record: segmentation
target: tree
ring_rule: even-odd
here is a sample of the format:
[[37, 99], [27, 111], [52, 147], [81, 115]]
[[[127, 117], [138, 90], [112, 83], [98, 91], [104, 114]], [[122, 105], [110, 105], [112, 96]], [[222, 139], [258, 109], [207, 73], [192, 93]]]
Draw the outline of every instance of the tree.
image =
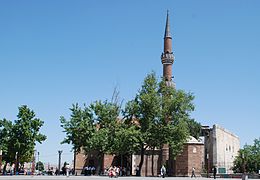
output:
[[[22, 106], [18, 107], [19, 111], [17, 116], [17, 120], [14, 121], [14, 123], [5, 119], [0, 122], [0, 127], [2, 127], [0, 132], [4, 137], [0, 138], [4, 145], [3, 148], [3, 159], [7, 162], [11, 163], [15, 162], [23, 164], [25, 162], [31, 161], [35, 148], [36, 142], [42, 143], [47, 137], [39, 132], [41, 127], [43, 126], [44, 122], [34, 116], [36, 114], [25, 105]], [[18, 168], [18, 166], [15, 167]]]
[[191, 122], [190, 115], [191, 112], [194, 111], [195, 107], [193, 103], [191, 102], [194, 100], [194, 96], [190, 93], [186, 93], [185, 91], [181, 90], [177, 90], [174, 88], [170, 86], [166, 86], [165, 80], [163, 79], [164, 80], [160, 82], [160, 91], [162, 98], [162, 117], [163, 119], [161, 121], [166, 123], [165, 135], [164, 135], [166, 143], [168, 143], [170, 147], [172, 157], [175, 158], [182, 149], [185, 142], [187, 142], [187, 139], [190, 134], [189, 135], [190, 130], [189, 129], [188, 122]]
[[60, 117], [61, 126], [64, 130], [62, 131], [66, 133], [66, 136], [62, 142], [61, 141], [62, 144], [66, 143], [68, 144], [72, 144], [74, 153], [74, 165], [73, 169], [75, 169], [76, 161], [76, 154], [80, 152], [82, 147], [87, 146], [89, 141], [93, 135], [95, 131], [95, 128], [93, 120], [93, 115], [90, 109], [84, 104], [84, 106], [82, 110], [77, 103], [72, 105], [72, 108], [70, 108], [71, 113], [70, 118], [69, 120], [66, 120], [64, 116]]
[[191, 122], [190, 113], [194, 110], [194, 106], [192, 102], [194, 98], [194, 96], [181, 90], [177, 90], [172, 87], [166, 86], [165, 80], [161, 80], [160, 84], [156, 78], [155, 73], [150, 73], [144, 80], [141, 90], [137, 94], [134, 100], [129, 101], [126, 105], [126, 107], [123, 114], [127, 120], [125, 122], [132, 122], [132, 123], [140, 133], [139, 132], [138, 143], [139, 147], [139, 151], [141, 158], [139, 165], [140, 171], [143, 164], [145, 150], [149, 148], [153, 149], [158, 148], [162, 148], [163, 144], [169, 144], [171, 151], [172, 156], [175, 157], [182, 149], [183, 145], [187, 140], [189, 134], [188, 123], [186, 122]]
[[201, 134], [201, 124], [193, 119], [188, 119], [187, 121], [186, 119], [187, 126], [188, 124], [189, 134], [197, 139], [198, 139]]
[[4, 120], [0, 120], [0, 150], [2, 150], [4, 154], [6, 153], [8, 149], [7, 148], [10, 137], [10, 135], [12, 127], [12, 122], [6, 119], [2, 119]]
[[118, 104], [114, 102], [104, 101], [96, 101], [88, 106], [84, 105], [84, 109], [80, 108], [78, 104], [73, 105], [71, 109], [71, 116], [68, 120], [61, 116], [60, 121], [66, 135], [66, 136], [62, 143], [72, 144], [73, 148], [76, 152], [80, 152], [82, 147], [86, 153], [96, 152], [100, 163], [96, 170], [99, 171], [101, 164], [102, 157], [104, 153], [109, 153], [113, 152], [112, 148], [112, 144], [114, 144], [115, 135], [118, 119], [120, 108]]
[[244, 148], [239, 150], [238, 155], [235, 159], [233, 168], [232, 168], [235, 173], [245, 172], [254, 173], [258, 173], [258, 171], [260, 168], [260, 138], [254, 140], [254, 144], [252, 145], [246, 145], [243, 147]]
[[96, 152], [99, 160], [99, 166], [97, 167], [97, 171], [99, 172], [102, 162], [102, 158], [105, 153], [110, 153], [114, 150], [112, 150], [112, 145], [114, 142], [116, 129], [118, 121], [118, 117], [120, 112], [120, 107], [117, 103], [113, 102], [110, 102], [106, 100], [107, 101], [101, 102], [103, 101], [97, 101], [91, 104], [90, 105], [91, 112], [93, 113], [94, 117], [93, 121], [96, 127], [95, 132], [89, 141], [88, 145], [84, 146], [84, 150], [88, 153], [94, 151]]
[[72, 108], [70, 108], [71, 113], [70, 118], [69, 120], [66, 120], [64, 116], [60, 117], [61, 126], [64, 130], [62, 131], [66, 133], [66, 137], [64, 139], [61, 143], [63, 144], [65, 143], [74, 145], [73, 146], [73, 150], [75, 150], [78, 154], [83, 146], [87, 146], [87, 144], [93, 135], [95, 131], [95, 129], [93, 115], [93, 114], [88, 106], [87, 108], [85, 104], [84, 105], [84, 109], [80, 108], [78, 104], [77, 103], [72, 105]]
[[36, 170], [43, 171], [44, 169], [44, 164], [40, 161], [39, 160], [36, 164]]
[[134, 100], [129, 101], [126, 105], [126, 107], [123, 114], [124, 114], [125, 118], [128, 118], [128, 122], [134, 121], [132, 123], [132, 125], [139, 131], [138, 135], [140, 136], [135, 138], [139, 139], [138, 140], [139, 151], [141, 158], [139, 165], [139, 167], [140, 171], [141, 171], [144, 159], [144, 155], [145, 151], [151, 144], [148, 144], [150, 141], [152, 133], [153, 135], [152, 128], [155, 121], [159, 121], [160, 117], [160, 112], [161, 106], [160, 97], [158, 94], [159, 87], [154, 73], [153, 73], [151, 74], [150, 74], [145, 78], [141, 89], [136, 96]]

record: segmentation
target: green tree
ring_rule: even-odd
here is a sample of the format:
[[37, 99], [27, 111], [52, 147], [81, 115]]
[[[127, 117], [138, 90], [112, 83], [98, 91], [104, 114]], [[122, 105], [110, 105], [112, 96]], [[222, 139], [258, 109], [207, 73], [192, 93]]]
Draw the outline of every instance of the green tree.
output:
[[106, 100], [107, 101], [101, 102], [103, 101], [97, 101], [89, 105], [94, 118], [93, 120], [96, 127], [95, 132], [91, 138], [87, 146], [84, 146], [84, 150], [88, 153], [94, 151], [97, 153], [99, 161], [99, 167], [98, 165], [97, 170], [98, 172], [100, 168], [102, 163], [102, 158], [105, 152], [106, 153], [110, 153], [114, 150], [111, 149], [115, 139], [116, 128], [119, 120], [118, 118], [120, 111], [120, 107], [117, 103], [113, 102], [110, 102]]
[[197, 139], [198, 139], [201, 134], [201, 124], [193, 119], [188, 119], [187, 121], [186, 119], [187, 126], [188, 124], [189, 134]]
[[36, 170], [43, 171], [44, 170], [44, 166], [43, 162], [40, 161], [36, 163]]
[[127, 120], [125, 122], [132, 122], [132, 125], [140, 132], [138, 138], [139, 151], [141, 158], [139, 165], [140, 171], [143, 164], [145, 150], [148, 148], [155, 149], [155, 147], [160, 148], [165, 144], [169, 144], [171, 151], [172, 156], [175, 157], [182, 149], [183, 145], [187, 140], [189, 133], [188, 122], [192, 122], [190, 118], [190, 113], [194, 110], [194, 106], [192, 102], [194, 98], [194, 96], [181, 90], [176, 90], [175, 88], [167, 86], [164, 80], [159, 83], [156, 78], [155, 73], [151, 73], [145, 78], [141, 89], [136, 96], [134, 100], [129, 101], [126, 105], [126, 107], [123, 114]]
[[93, 152], [97, 153], [97, 157], [99, 160], [99, 165], [97, 168], [98, 172], [101, 164], [102, 157], [104, 153], [109, 153], [113, 152], [112, 144], [114, 143], [115, 136], [117, 125], [120, 108], [118, 104], [114, 102], [104, 101], [97, 101], [86, 107], [84, 104], [84, 109], [81, 109], [78, 104], [73, 105], [71, 109], [71, 115], [70, 119], [66, 120], [62, 115], [60, 121], [66, 135], [66, 136], [62, 143], [67, 143], [73, 145], [73, 149], [80, 153], [82, 147], [87, 154]]
[[60, 117], [61, 126], [64, 130], [62, 131], [66, 133], [66, 136], [62, 142], [61, 141], [62, 144], [66, 143], [68, 144], [72, 144], [73, 148], [77, 153], [80, 152], [80, 151], [83, 146], [87, 146], [87, 144], [93, 135], [95, 131], [94, 121], [93, 116], [93, 114], [89, 108], [84, 103], [84, 109], [80, 108], [78, 104], [77, 103], [72, 105], [72, 108], [70, 108], [71, 113], [70, 118], [68, 120], [63, 116]]
[[141, 171], [142, 167], [144, 159], [144, 155], [145, 151], [151, 144], [147, 143], [152, 142], [151, 139], [153, 132], [152, 133], [153, 128], [152, 128], [155, 121], [159, 121], [160, 117], [160, 111], [161, 107], [160, 96], [158, 96], [159, 87], [154, 73], [153, 73], [151, 74], [150, 74], [145, 78], [141, 89], [136, 96], [134, 100], [130, 101], [126, 104], [126, 107], [123, 114], [127, 118], [128, 118], [127, 122], [129, 122], [133, 121], [132, 124], [139, 131], [137, 139], [138, 139], [138, 143], [139, 151], [141, 158], [139, 165]]
[[258, 173], [258, 171], [260, 168], [260, 138], [254, 140], [254, 144], [252, 145], [246, 145], [242, 148], [244, 149], [240, 149], [238, 155], [235, 159], [234, 162], [233, 171], [237, 173], [241, 172]]
[[12, 128], [12, 122], [6, 119], [2, 119], [4, 120], [0, 120], [0, 150], [2, 150], [4, 155], [6, 153], [8, 149], [7, 148], [10, 137], [10, 135]]
[[170, 86], [166, 86], [166, 84], [164, 80], [160, 82], [160, 91], [162, 98], [162, 122], [165, 121], [166, 127], [164, 135], [166, 143], [170, 145], [171, 154], [173, 158], [177, 156], [178, 153], [182, 150], [183, 146], [183, 145], [187, 140], [190, 131], [187, 122], [191, 121], [190, 117], [190, 113], [195, 110], [194, 104], [191, 102], [194, 100], [194, 96], [190, 93], [186, 93], [185, 91], [181, 90], [177, 90], [174, 88]]
[[47, 137], [39, 132], [41, 127], [43, 126], [44, 122], [34, 116], [36, 114], [25, 105], [18, 107], [19, 111], [17, 116], [17, 120], [15, 120], [13, 124], [11, 121], [3, 120], [2, 119], [1, 124], [2, 128], [0, 133], [5, 134], [4, 139], [1, 138], [5, 145], [4, 146], [3, 159], [7, 162], [13, 163], [16, 159], [17, 162], [22, 164], [31, 160], [35, 149], [36, 142], [42, 143]]

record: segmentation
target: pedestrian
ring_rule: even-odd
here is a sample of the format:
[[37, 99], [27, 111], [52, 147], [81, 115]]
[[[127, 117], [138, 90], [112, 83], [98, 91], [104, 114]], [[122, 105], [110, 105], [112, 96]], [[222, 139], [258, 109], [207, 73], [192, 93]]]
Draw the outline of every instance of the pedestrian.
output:
[[96, 170], [94, 166], [92, 166], [91, 169], [91, 175], [94, 175], [95, 174], [95, 170]]
[[66, 176], [69, 177], [69, 173], [70, 167], [68, 163], [67, 163], [65, 167], [66, 171]]
[[[56, 177], [59, 173], [59, 172], [58, 168], [56, 168], [55, 173]], [[50, 169], [49, 170], [50, 172]]]
[[196, 178], [195, 172], [195, 168], [193, 166], [192, 170], [192, 174], [191, 178], [194, 177]]
[[117, 178], [118, 177], [120, 172], [120, 168], [115, 166], [114, 169], [115, 167], [116, 177]]
[[139, 167], [138, 165], [135, 170], [136, 172], [136, 176], [140, 176], [139, 170], [140, 172]]
[[164, 165], [162, 166], [160, 172], [161, 170], [161, 177], [164, 178], [165, 178], [166, 170], [165, 166]]
[[214, 165], [213, 172], [214, 179], [216, 179], [216, 175], [217, 171], [216, 165], [215, 167]]

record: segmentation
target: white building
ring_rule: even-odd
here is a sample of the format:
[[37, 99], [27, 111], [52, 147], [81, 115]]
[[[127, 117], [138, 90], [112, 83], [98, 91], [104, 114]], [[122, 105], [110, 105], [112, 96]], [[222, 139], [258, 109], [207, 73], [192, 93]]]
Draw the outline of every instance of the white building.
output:
[[231, 169], [233, 165], [233, 162], [235, 158], [238, 154], [238, 152], [240, 148], [240, 142], [239, 137], [235, 135], [229, 131], [223, 128], [218, 125], [213, 125], [213, 128], [205, 127], [204, 125], [203, 129], [205, 137], [205, 169], [209, 171], [210, 172], [212, 172], [212, 169], [215, 165], [217, 168], [217, 172], [221, 174], [224, 173], [222, 174], [228, 173], [226, 174], [234, 173]]

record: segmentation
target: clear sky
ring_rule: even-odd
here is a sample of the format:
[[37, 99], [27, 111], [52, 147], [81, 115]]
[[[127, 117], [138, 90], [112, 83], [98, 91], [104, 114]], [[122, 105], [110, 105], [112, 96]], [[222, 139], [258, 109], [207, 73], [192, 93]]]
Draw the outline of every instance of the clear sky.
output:
[[158, 78], [162, 75], [162, 67], [160, 58], [163, 48], [163, 39], [167, 8], [170, 14], [171, 33], [173, 37], [173, 50], [176, 58], [173, 67], [174, 80], [178, 89], [182, 89], [194, 93], [196, 110], [191, 116], [204, 125], [218, 124], [239, 136], [242, 146], [246, 143], [251, 144], [255, 138], [260, 137], [260, 108], [259, 104], [260, 80], [260, 1], [220, 0], [216, 1], [200, 0], [196, 1], [190, 0], [167, 0], [161, 1], [141, 0], [101, 0], [54, 0], [37, 1], [31, 0], [0, 0], [0, 118], [15, 119], [18, 112], [18, 107], [25, 104], [35, 111], [36, 115], [45, 122], [44, 127], [40, 131], [49, 137], [43, 144], [37, 145], [37, 149], [40, 153], [40, 160], [56, 164], [58, 160], [58, 150], [63, 150], [62, 160], [72, 162], [71, 145], [59, 145], [65, 136], [60, 126], [59, 116], [63, 115], [68, 118], [70, 113], [69, 109], [73, 103], [88, 104], [96, 100], [110, 99], [115, 87], [119, 89], [121, 99], [125, 102], [133, 98], [140, 87], [145, 76], [153, 70], [157, 73]]

